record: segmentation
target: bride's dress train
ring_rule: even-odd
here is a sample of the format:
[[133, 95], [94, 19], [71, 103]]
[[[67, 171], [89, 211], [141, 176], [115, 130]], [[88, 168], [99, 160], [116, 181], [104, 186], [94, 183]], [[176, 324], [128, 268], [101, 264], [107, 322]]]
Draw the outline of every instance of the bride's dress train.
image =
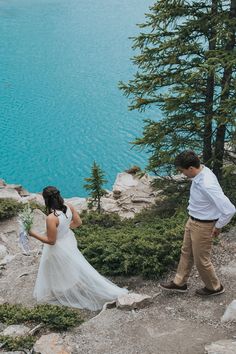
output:
[[69, 228], [73, 214], [68, 206], [66, 216], [62, 211], [57, 211], [59, 222], [57, 230], [57, 239], [55, 245], [50, 245], [44, 244], [43, 250], [34, 291], [34, 297], [40, 302], [45, 302], [53, 304], [59, 304], [79, 308], [86, 308], [92, 310], [100, 310], [106, 302], [116, 299], [120, 295], [127, 293], [127, 289], [119, 287], [101, 275], [91, 266], [78, 249], [76, 240], [73, 231]]

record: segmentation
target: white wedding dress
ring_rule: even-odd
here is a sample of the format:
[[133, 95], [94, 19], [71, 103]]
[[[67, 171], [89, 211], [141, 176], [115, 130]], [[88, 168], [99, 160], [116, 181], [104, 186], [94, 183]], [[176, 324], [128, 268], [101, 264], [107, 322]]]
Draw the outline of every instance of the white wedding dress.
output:
[[72, 214], [71, 209], [67, 207], [66, 215], [61, 211], [57, 211], [59, 222], [57, 229], [57, 239], [55, 245], [50, 245], [44, 244], [43, 250], [34, 291], [34, 296], [39, 302], [43, 302], [93, 310], [100, 310], [106, 302], [117, 299], [118, 296], [127, 293], [127, 289], [119, 287], [98, 273], [87, 261], [77, 247], [76, 239], [73, 232], [69, 227], [72, 219]]

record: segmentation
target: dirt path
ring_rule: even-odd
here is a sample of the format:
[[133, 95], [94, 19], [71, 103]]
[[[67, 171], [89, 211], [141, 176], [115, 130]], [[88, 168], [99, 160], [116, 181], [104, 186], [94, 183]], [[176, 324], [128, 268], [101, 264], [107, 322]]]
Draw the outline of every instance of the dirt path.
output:
[[[221, 324], [220, 319], [229, 303], [236, 298], [236, 228], [225, 235], [221, 235], [219, 244], [214, 247], [213, 257], [217, 272], [226, 289], [225, 293], [219, 296], [203, 299], [195, 295], [195, 289], [203, 285], [194, 269], [189, 282], [189, 293], [175, 295], [162, 291], [159, 287], [158, 282], [150, 281], [145, 281], [139, 278], [115, 279], [118, 284], [122, 286], [128, 285], [128, 288], [132, 291], [149, 295], [158, 294], [153, 303], [147, 308], [136, 311], [125, 311], [114, 309], [107, 310], [86, 322], [81, 326], [63, 334], [64, 342], [72, 349], [72, 354], [203, 354], [205, 345], [214, 341], [222, 339], [231, 339], [236, 333], [236, 324]], [[32, 294], [40, 256], [35, 255], [27, 257], [21, 255], [17, 245], [17, 237], [15, 221], [1, 223], [0, 239], [1, 243], [6, 245], [11, 254], [15, 254], [15, 258], [0, 270], [0, 300], [12, 303], [20, 303], [30, 306], [35, 304]], [[97, 314], [84, 312], [87, 319]], [[173, 272], [169, 274], [168, 279], [172, 279]]]
[[205, 354], [204, 345], [223, 339], [231, 339], [235, 334], [236, 324], [221, 324], [220, 319], [226, 307], [236, 296], [236, 228], [226, 235], [221, 235], [220, 244], [214, 247], [214, 262], [219, 276], [226, 288], [226, 292], [220, 296], [204, 299], [195, 295], [195, 290], [203, 285], [194, 269], [189, 282], [189, 293], [175, 295], [162, 291], [157, 282], [148, 281], [144, 282], [138, 279], [131, 279], [129, 286], [134, 291], [151, 295], [159, 293], [151, 307], [135, 311], [123, 311], [115, 309], [108, 310], [84, 324], [65, 337], [65, 342], [72, 344], [73, 353], [87, 354]]

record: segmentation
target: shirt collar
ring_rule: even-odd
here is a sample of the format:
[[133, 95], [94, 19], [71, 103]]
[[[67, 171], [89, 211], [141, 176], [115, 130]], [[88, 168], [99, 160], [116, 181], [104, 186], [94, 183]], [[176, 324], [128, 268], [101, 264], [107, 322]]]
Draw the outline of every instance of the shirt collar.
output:
[[201, 170], [192, 180], [193, 182], [198, 183], [199, 183], [202, 177], [205, 172], [205, 166], [203, 165], [201, 165], [202, 169]]

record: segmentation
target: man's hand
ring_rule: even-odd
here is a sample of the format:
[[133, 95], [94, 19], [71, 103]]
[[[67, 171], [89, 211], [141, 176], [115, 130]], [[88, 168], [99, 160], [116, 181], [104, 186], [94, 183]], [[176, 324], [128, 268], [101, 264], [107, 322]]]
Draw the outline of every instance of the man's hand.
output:
[[220, 235], [221, 229], [219, 228], [214, 227], [212, 231], [212, 232], [211, 236], [214, 237], [218, 237], [219, 233]]

